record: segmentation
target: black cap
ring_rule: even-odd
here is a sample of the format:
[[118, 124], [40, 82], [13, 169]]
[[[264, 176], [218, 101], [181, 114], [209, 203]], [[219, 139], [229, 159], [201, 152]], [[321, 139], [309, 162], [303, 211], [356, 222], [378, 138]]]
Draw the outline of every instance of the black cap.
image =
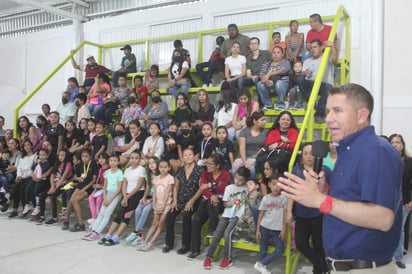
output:
[[228, 25], [228, 30], [230, 28], [234, 28], [238, 29], [237, 25], [233, 23], [232, 23]]
[[120, 48], [120, 50], [124, 50], [127, 49], [131, 51], [132, 49], [130, 45], [125, 45], [124, 47]]
[[216, 43], [219, 44], [223, 43], [225, 40], [223, 36], [218, 36], [216, 39]]

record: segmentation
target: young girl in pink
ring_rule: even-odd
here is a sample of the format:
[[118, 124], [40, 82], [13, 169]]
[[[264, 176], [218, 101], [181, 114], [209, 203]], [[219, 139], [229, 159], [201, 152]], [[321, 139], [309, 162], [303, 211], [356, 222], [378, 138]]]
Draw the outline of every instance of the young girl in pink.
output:
[[88, 220], [88, 223], [92, 225], [96, 219], [99, 213], [104, 199], [103, 195], [104, 177], [104, 173], [110, 168], [109, 163], [109, 155], [105, 152], [99, 156], [98, 161], [98, 162], [100, 166], [98, 173], [98, 177], [95, 184], [93, 186], [93, 191], [89, 197], [88, 199], [89, 203], [89, 206], [91, 214], [91, 219]]
[[154, 212], [153, 222], [146, 236], [145, 241], [138, 245], [137, 250], [144, 251], [151, 251], [154, 247], [154, 243], [160, 235], [163, 229], [165, 220], [167, 215], [167, 212], [173, 208], [176, 208], [176, 195], [178, 194], [172, 196], [172, 192], [173, 186], [175, 182], [175, 178], [169, 174], [171, 168], [170, 164], [167, 160], [163, 159], [159, 161], [159, 169], [160, 175], [156, 176], [153, 181], [154, 188], [154, 192], [152, 204]]

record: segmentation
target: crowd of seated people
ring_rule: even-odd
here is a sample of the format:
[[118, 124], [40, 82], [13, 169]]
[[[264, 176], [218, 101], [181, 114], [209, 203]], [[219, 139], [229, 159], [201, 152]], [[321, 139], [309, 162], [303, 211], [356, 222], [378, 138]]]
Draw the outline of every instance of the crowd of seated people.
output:
[[[166, 234], [163, 252], [167, 253], [175, 248], [175, 221], [180, 212], [183, 216], [181, 244], [176, 253], [194, 258], [200, 255], [202, 226], [208, 221], [208, 236], [214, 238], [203, 264], [203, 268], [211, 268], [211, 258], [221, 237], [225, 239], [224, 255], [219, 268], [226, 269], [232, 265], [231, 242], [239, 235], [251, 242], [260, 242], [260, 256], [254, 267], [261, 273], [270, 273], [267, 267], [283, 253], [287, 220], [284, 216], [287, 200], [277, 185], [278, 179], [287, 168], [288, 160], [271, 156], [259, 162], [256, 158], [266, 151], [282, 150], [284, 154], [290, 154], [296, 144], [298, 132], [292, 110], [303, 108], [302, 103], [309, 95], [324, 47], [329, 46], [333, 48], [330, 64], [336, 63], [336, 45], [318, 38], [308, 42], [311, 52], [304, 62], [301, 58], [305, 55], [304, 35], [298, 32], [298, 21], [292, 20], [285, 43], [280, 42], [280, 33], [273, 33], [272, 51], [260, 50], [260, 38], [241, 35], [235, 23], [228, 26], [229, 38], [217, 37], [217, 45], [208, 62], [197, 65], [204, 87], [212, 85], [210, 73], [202, 70], [220, 71], [224, 77], [218, 103], [213, 105], [206, 89], [200, 88], [191, 104], [186, 90], [192, 85], [190, 54], [181, 43], [176, 43], [168, 75], [169, 92], [176, 98], [176, 109], [170, 122], [168, 104], [163, 101], [159, 89], [159, 69], [155, 64], [143, 76], [134, 76], [132, 89], [127, 84], [127, 72], [136, 62], [128, 45], [123, 47], [125, 54], [121, 69], [115, 72], [117, 83], [111, 82], [107, 74], [112, 72], [97, 64], [92, 56], [87, 56], [86, 79], [82, 87], [73, 76], [68, 79], [67, 87], [58, 106], [42, 105], [42, 111], [33, 124], [27, 116], [19, 117], [16, 127], [18, 136], [14, 139], [12, 130], [3, 130], [4, 118], [0, 116], [0, 160], [1, 212], [8, 212], [8, 218], [28, 218], [39, 224], [61, 224], [63, 230], [86, 233], [80, 238], [89, 241], [97, 241], [101, 245], [110, 246], [119, 244], [135, 212], [135, 226], [124, 242], [140, 251], [151, 251], [165, 228]], [[326, 273], [324, 255], [320, 242], [311, 249], [305, 238], [296, 236], [296, 244], [314, 265], [314, 273]], [[247, 88], [256, 85], [263, 110], [273, 108], [271, 97], [277, 95], [276, 109], [282, 110], [269, 130], [265, 128], [266, 116]], [[310, 143], [303, 146], [302, 162], [298, 160], [294, 172], [299, 175], [302, 169], [312, 169], [314, 160]], [[316, 110], [319, 117], [323, 118], [328, 86], [332, 85], [329, 72], [321, 88], [321, 99]], [[89, 204], [90, 218], [85, 225], [81, 204], [86, 198]], [[267, 252], [269, 242], [277, 247], [273, 255]], [[328, 158], [330, 163], [325, 169], [332, 169], [336, 156]], [[151, 211], [154, 215], [151, 225], [145, 225]], [[301, 219], [302, 206], [294, 205], [301, 209], [296, 217]], [[74, 68], [82, 68], [72, 59]], [[76, 223], [70, 224], [73, 219], [71, 213], [75, 215]], [[46, 209], [48, 197], [50, 201], [50, 209]], [[310, 217], [318, 222], [319, 215]], [[316, 231], [316, 240], [322, 231]], [[237, 141], [238, 149], [233, 145]]]

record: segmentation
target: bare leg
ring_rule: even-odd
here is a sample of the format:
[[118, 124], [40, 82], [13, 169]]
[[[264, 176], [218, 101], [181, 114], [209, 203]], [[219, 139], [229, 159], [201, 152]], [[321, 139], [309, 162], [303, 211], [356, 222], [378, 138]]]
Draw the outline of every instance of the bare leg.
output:
[[122, 234], [126, 229], [128, 225], [126, 223], [122, 222], [121, 222], [117, 231], [116, 235], [120, 238], [120, 237]]
[[107, 234], [112, 235], [113, 235], [114, 231], [116, 230], [119, 225], [118, 223], [114, 222], [112, 222], [112, 223], [107, 233]]
[[150, 242], [150, 239], [151, 237], [155, 232], [157, 228], [160, 221], [160, 217], [161, 215], [157, 213], [154, 213], [154, 216], [152, 224], [149, 230], [146, 235], [145, 241], [146, 243]]
[[86, 198], [88, 194], [84, 191], [83, 190], [79, 190], [76, 194], [74, 198], [73, 196], [74, 199], [70, 199], [72, 200], [72, 206], [76, 214], [78, 224], [83, 225], [82, 213], [80, 205], [79, 206], [80, 201], [81, 201]]
[[70, 217], [73, 205], [72, 204], [72, 200], [75, 196], [76, 197], [78, 191], [79, 191], [77, 188], [71, 196], [68, 202], [66, 212], [66, 216], [65, 221], [68, 222], [69, 222]]
[[160, 215], [160, 219], [154, 234], [153, 235], [150, 241], [150, 244], [154, 244], [154, 243], [160, 235], [163, 229], [167, 214], [165, 213]]

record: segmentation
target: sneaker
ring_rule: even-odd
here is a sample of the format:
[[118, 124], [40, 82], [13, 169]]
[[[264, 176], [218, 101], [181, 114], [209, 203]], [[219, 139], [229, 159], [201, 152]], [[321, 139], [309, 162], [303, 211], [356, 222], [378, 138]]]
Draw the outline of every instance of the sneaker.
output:
[[98, 244], [101, 245], [105, 245], [105, 242], [109, 240], [110, 239], [108, 239], [104, 237], [98, 241]]
[[213, 238], [214, 236], [213, 237], [214, 233], [215, 232], [208, 232], [206, 237], [209, 238]]
[[126, 242], [130, 244], [132, 242], [138, 237], [137, 233], [133, 232], [132, 232], [125, 238]]
[[271, 273], [267, 268], [267, 267], [259, 262], [256, 262], [254, 266], [255, 270], [256, 270], [262, 274], [271, 274]]
[[214, 87], [213, 83], [209, 83], [208, 87]]
[[137, 245], [136, 249], [137, 251], [141, 251], [147, 244], [146, 242], [141, 242], [141, 243]]
[[272, 106], [264, 106], [262, 109], [263, 111], [272, 110]]
[[287, 109], [294, 110], [296, 110], [296, 104], [295, 103], [291, 103], [289, 104]]
[[399, 267], [397, 268], [404, 269], [406, 268], [406, 265], [401, 261], [396, 261], [396, 265]]
[[68, 221], [64, 221], [62, 226], [62, 230], [69, 230], [69, 222]]
[[221, 270], [222, 269], [227, 269], [231, 267], [232, 265], [232, 261], [227, 257], [223, 257], [223, 258], [219, 266]]
[[50, 219], [44, 223], [47, 225], [49, 225], [58, 224], [58, 219], [56, 218], [52, 218]]
[[1, 212], [7, 212], [9, 208], [10, 204], [7, 202], [3, 204], [1, 208]]
[[18, 216], [18, 212], [17, 211], [13, 211], [9, 214], [8, 218], [13, 218], [17, 216]]
[[86, 229], [85, 230], [85, 226], [84, 224], [80, 225], [81, 224], [77, 223], [72, 227], [70, 228], [70, 232], [76, 232], [85, 231]]
[[87, 222], [90, 226], [94, 226], [93, 225], [96, 220], [95, 218], [91, 218], [87, 220]]
[[40, 212], [40, 208], [39, 208], [36, 206], [33, 210], [31, 214], [31, 216], [37, 216]]
[[286, 106], [285, 105], [284, 103], [278, 103], [275, 105], [275, 109], [278, 110], [284, 110]]
[[112, 239], [108, 239], [104, 242], [104, 246], [113, 246], [119, 243], [119, 241], [115, 241]]
[[162, 250], [163, 253], [168, 253], [171, 252], [169, 251], [173, 249], [173, 248], [167, 245], [165, 245]]
[[86, 238], [85, 239], [85, 240], [90, 241], [94, 241], [99, 239], [100, 237], [100, 236], [97, 232], [93, 232]]
[[137, 236], [133, 241], [129, 242], [129, 245], [134, 246], [136, 246], [142, 243], [143, 242], [143, 238], [142, 238], [139, 236]]
[[140, 250], [145, 252], [150, 251], [154, 249], [154, 245], [150, 243], [147, 243], [145, 246], [140, 249]]
[[211, 269], [212, 259], [212, 258], [207, 256], [204, 261], [203, 264], [204, 269]]
[[188, 259], [193, 259], [199, 256], [201, 254], [199, 252], [195, 251], [196, 252], [192, 252], [188, 255]]
[[178, 254], [182, 255], [187, 253], [188, 251], [189, 253], [189, 248], [185, 247], [187, 246], [182, 246], [181, 248], [177, 250], [177, 254]]
[[204, 84], [203, 83], [202, 88], [207, 88], [209, 86], [206, 84]]
[[304, 108], [303, 104], [301, 102], [297, 102], [295, 105], [295, 109], [298, 110], [303, 110]]
[[87, 238], [94, 232], [89, 232], [87, 233], [81, 237], [81, 239], [86, 240], [87, 240]]
[[26, 204], [24, 207], [22, 214], [25, 215], [26, 215], [32, 210], [32, 206], [30, 204]]
[[45, 217], [44, 216], [40, 216], [39, 219], [38, 219], [36, 224], [39, 225], [43, 225], [41, 224], [45, 223]]

